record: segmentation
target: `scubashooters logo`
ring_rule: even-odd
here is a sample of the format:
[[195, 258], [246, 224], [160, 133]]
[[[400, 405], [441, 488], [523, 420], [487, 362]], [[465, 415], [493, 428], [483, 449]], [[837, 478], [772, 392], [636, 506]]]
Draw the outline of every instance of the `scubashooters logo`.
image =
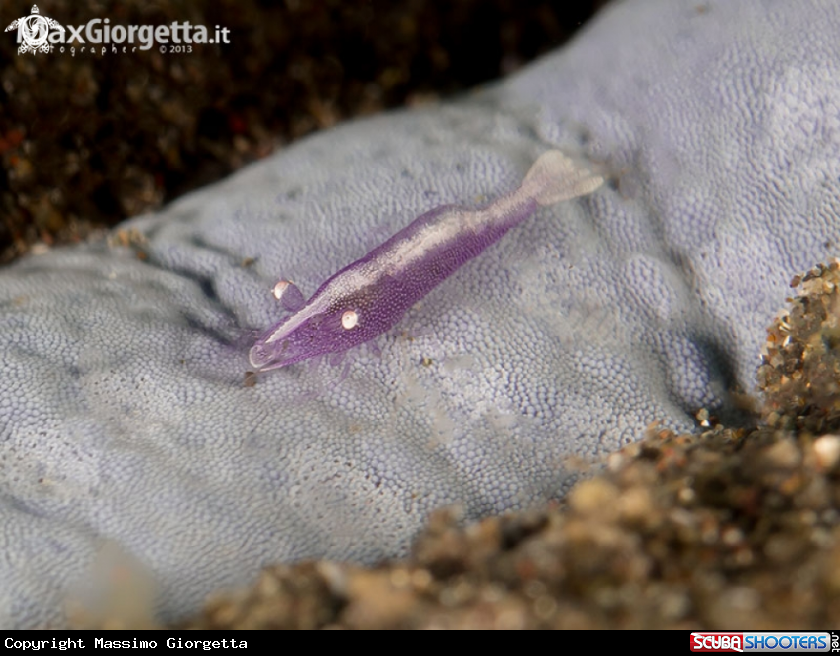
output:
[[789, 652], [827, 652], [831, 650], [832, 644], [832, 637], [826, 632], [692, 632], [690, 639], [690, 651], [695, 652]]
[[6, 33], [17, 28], [18, 32], [19, 54], [24, 54], [31, 51], [33, 54], [39, 50], [45, 53], [50, 51], [51, 45], [48, 41], [51, 27], [57, 29], [63, 33], [64, 29], [58, 22], [53, 19], [41, 16], [37, 5], [33, 5], [30, 15], [15, 20], [5, 29]]

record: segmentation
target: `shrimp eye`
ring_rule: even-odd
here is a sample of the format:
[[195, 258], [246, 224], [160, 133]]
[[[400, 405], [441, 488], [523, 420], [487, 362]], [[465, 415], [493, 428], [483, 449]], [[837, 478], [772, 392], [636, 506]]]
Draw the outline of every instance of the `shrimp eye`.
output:
[[276, 284], [273, 290], [273, 294], [276, 300], [281, 300], [284, 294], [290, 285], [290, 281], [284, 280], [279, 280]]
[[353, 310], [348, 310], [343, 313], [341, 319], [342, 327], [346, 330], [350, 330], [355, 327], [358, 323], [359, 318], [357, 312]]

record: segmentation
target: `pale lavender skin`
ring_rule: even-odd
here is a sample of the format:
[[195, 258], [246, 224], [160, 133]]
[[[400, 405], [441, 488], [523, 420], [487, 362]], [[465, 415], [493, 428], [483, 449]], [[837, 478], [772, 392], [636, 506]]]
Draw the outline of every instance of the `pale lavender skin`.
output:
[[[329, 278], [301, 309], [278, 323], [257, 339], [250, 352], [250, 365], [260, 371], [279, 368], [321, 355], [340, 353], [375, 338], [394, 327], [409, 309], [468, 261], [477, 256], [530, 216], [542, 205], [549, 205], [594, 191], [603, 181], [601, 176], [573, 162], [558, 151], [547, 151], [535, 162], [518, 189], [483, 208], [474, 210], [453, 206], [438, 207], [420, 216], [385, 242]], [[351, 329], [342, 326], [342, 317], [347, 312], [355, 312], [358, 322]]]

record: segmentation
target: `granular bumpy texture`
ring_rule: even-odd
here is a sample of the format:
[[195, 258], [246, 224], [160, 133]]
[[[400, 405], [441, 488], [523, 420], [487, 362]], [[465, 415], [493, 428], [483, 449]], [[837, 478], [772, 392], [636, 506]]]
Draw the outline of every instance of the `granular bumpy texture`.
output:
[[759, 429], [725, 429], [704, 409], [696, 414], [703, 433], [679, 435], [651, 424], [643, 440], [607, 456], [605, 471], [574, 486], [563, 506], [494, 517], [462, 528], [452, 510], [435, 512], [407, 558], [370, 569], [326, 561], [267, 567], [250, 588], [213, 595], [201, 613], [178, 628], [506, 629], [657, 628], [719, 630], [821, 629], [840, 623], [840, 437], [835, 432], [838, 370], [837, 305], [840, 261], [834, 259], [792, 279], [799, 292], [769, 329], [758, 374], [763, 398]]
[[819, 264], [802, 275], [797, 275], [791, 283], [791, 287], [799, 287], [799, 294], [793, 301], [791, 309], [783, 312], [768, 331], [768, 339], [762, 365], [758, 371], [759, 385], [766, 397], [765, 409], [770, 425], [804, 430], [814, 434], [837, 432], [840, 427], [840, 310], [839, 274], [840, 261], [835, 259], [827, 265]]
[[266, 568], [250, 588], [213, 596], [200, 615], [180, 626], [189, 628], [510, 629], [560, 628], [577, 629], [650, 628], [743, 630], [822, 629], [840, 622], [840, 438], [833, 436], [802, 440], [765, 428], [750, 434], [720, 427], [697, 435], [677, 435], [667, 430], [651, 429], [645, 439], [609, 456], [607, 472], [574, 486], [564, 507], [490, 518], [462, 528], [451, 511], [434, 514], [408, 559], [369, 569], [325, 561]]
[[[366, 565], [406, 555], [432, 510], [455, 504], [464, 523], [560, 499], [574, 482], [580, 460], [592, 460], [640, 439], [653, 420], [677, 434], [695, 427], [698, 409], [726, 419], [736, 415], [728, 390], [753, 390], [763, 331], [784, 302], [790, 274], [826, 260], [840, 235], [840, 119], [829, 108], [840, 105], [840, 4], [820, 2], [722, 2], [697, 5], [666, 0], [638, 0], [610, 5], [572, 43], [502, 83], [450, 103], [354, 122], [310, 137], [212, 187], [182, 198], [160, 213], [131, 220], [107, 241], [21, 259], [0, 274], [0, 625], [21, 626], [65, 625], [69, 607], [76, 618], [127, 605], [126, 615], [169, 623], [188, 616], [214, 591], [245, 586], [268, 564], [320, 558]], [[282, 315], [270, 292], [279, 277], [290, 278], [307, 293], [425, 211], [449, 203], [480, 205], [514, 188], [538, 155], [553, 146], [609, 169], [614, 181], [586, 198], [541, 210], [422, 300], [392, 332], [350, 354], [347, 372], [323, 362], [247, 377], [248, 330], [265, 329]], [[519, 531], [547, 530], [585, 557], [590, 543], [617, 557], [592, 604], [621, 609], [625, 599], [612, 597], [616, 580], [639, 581], [647, 568], [668, 567], [673, 558], [646, 554], [635, 541], [658, 542], [625, 531], [589, 534], [545, 517]], [[783, 495], [806, 477], [783, 446], [766, 503], [792, 505], [775, 552], [788, 559], [787, 532], [812, 531], [811, 543], [820, 545], [832, 521], [819, 488], [806, 508]], [[763, 508], [746, 487], [738, 499], [712, 476], [700, 499]], [[751, 527], [712, 509], [709, 520], [736, 550]], [[652, 518], [680, 524], [663, 509], [668, 489], [648, 493]], [[138, 609], [125, 600], [124, 582], [143, 582], [147, 607]], [[723, 608], [749, 608], [756, 597], [736, 589]], [[436, 577], [444, 575], [431, 547], [421, 565]], [[592, 563], [586, 581], [599, 590], [599, 567]], [[642, 480], [665, 457], [637, 467]], [[724, 553], [716, 541], [708, 554], [698, 547], [699, 560]], [[594, 505], [571, 496], [577, 514]], [[598, 497], [628, 501], [608, 487]], [[830, 457], [831, 439], [813, 447]], [[583, 617], [564, 606], [561, 617]], [[573, 586], [591, 585], [567, 573]]]

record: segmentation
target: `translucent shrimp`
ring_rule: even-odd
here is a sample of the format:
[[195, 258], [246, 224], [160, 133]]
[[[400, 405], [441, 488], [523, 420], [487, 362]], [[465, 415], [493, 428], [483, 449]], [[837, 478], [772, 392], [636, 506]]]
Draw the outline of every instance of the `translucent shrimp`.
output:
[[518, 189], [477, 210], [448, 206], [436, 208], [422, 215], [368, 254], [345, 267], [326, 280], [309, 300], [303, 304], [303, 296], [290, 281], [283, 280], [275, 287], [274, 294], [292, 313], [261, 335], [250, 350], [250, 364], [257, 372], [275, 369], [325, 354], [338, 354], [383, 334], [399, 322], [408, 309], [468, 261], [478, 255], [527, 218], [538, 208], [592, 193], [604, 182], [600, 175], [578, 164], [560, 152], [553, 150], [540, 155]]

